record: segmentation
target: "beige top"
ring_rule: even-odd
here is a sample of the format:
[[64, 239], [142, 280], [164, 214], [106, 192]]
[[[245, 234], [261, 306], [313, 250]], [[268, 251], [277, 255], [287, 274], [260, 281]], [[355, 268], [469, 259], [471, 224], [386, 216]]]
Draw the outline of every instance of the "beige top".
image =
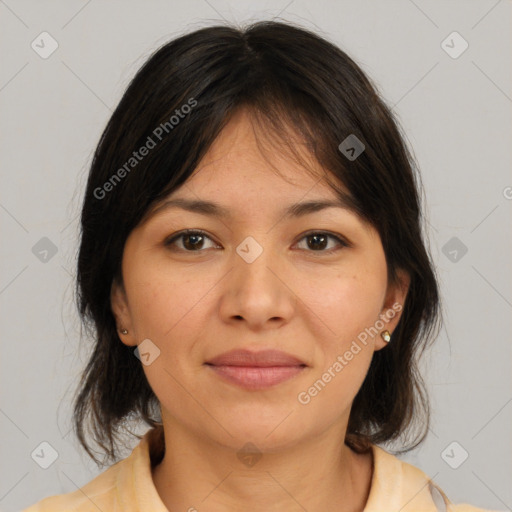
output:
[[[151, 462], [158, 449], [159, 437], [156, 429], [150, 429], [140, 441], [129, 456], [113, 465], [80, 489], [69, 493], [47, 497], [21, 512], [87, 512], [91, 511], [114, 512], [168, 512], [153, 483], [151, 469]], [[377, 445], [372, 445], [374, 466], [369, 497], [363, 512], [493, 512], [465, 504], [453, 505], [441, 490], [418, 468], [397, 458]]]

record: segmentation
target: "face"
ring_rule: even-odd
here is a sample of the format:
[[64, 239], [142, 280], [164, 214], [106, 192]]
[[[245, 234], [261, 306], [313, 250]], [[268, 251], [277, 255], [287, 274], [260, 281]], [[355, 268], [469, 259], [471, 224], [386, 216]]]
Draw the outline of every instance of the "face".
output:
[[[330, 207], [295, 215], [285, 213], [288, 207], [311, 201], [338, 201], [338, 197], [322, 178], [322, 168], [316, 178], [290, 159], [273, 155], [276, 174], [259, 151], [249, 116], [243, 110], [231, 120], [189, 180], [167, 198], [215, 202], [225, 211], [223, 216], [168, 205], [157, 210], [132, 231], [126, 242], [122, 263], [123, 285], [112, 285], [112, 308], [119, 329], [126, 328], [129, 332], [121, 337], [125, 345], [139, 346], [144, 372], [161, 405], [164, 428], [179, 428], [238, 450], [248, 440], [269, 451], [335, 431], [343, 439], [352, 402], [363, 381], [375, 350], [385, 349], [386, 343], [378, 333], [386, 329], [392, 333], [398, 322], [409, 282], [403, 274], [401, 287], [388, 284], [385, 256], [378, 233], [345, 207]], [[233, 349], [278, 350], [295, 357], [301, 362], [281, 369], [229, 368], [206, 364], [214, 358]]]

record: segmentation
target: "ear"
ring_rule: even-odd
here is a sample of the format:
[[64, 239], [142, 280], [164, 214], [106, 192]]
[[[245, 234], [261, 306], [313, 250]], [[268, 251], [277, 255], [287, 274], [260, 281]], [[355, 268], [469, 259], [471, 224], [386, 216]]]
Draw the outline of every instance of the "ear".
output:
[[[126, 346], [136, 346], [136, 338], [133, 331], [133, 325], [126, 294], [123, 283], [118, 282], [115, 278], [112, 283], [111, 292], [111, 308], [116, 321], [116, 328], [120, 339]], [[129, 332], [126, 334], [122, 334], [121, 331], [125, 329]]]
[[384, 323], [384, 327], [379, 330], [379, 334], [375, 338], [375, 350], [379, 350], [387, 346], [388, 342], [384, 341], [380, 335], [380, 333], [386, 330], [392, 335], [401, 317], [410, 284], [410, 275], [402, 269], [398, 269], [397, 272], [398, 283], [388, 284], [388, 288], [386, 294], [382, 310], [378, 318]]

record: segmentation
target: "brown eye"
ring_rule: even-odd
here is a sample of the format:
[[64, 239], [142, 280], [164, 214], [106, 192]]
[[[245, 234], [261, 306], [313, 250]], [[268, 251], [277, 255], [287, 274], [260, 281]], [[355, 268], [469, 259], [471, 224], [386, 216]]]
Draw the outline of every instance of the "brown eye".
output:
[[[329, 233], [323, 232], [313, 232], [304, 236], [301, 240], [307, 240], [306, 244], [308, 250], [315, 252], [324, 252], [329, 253], [337, 250], [341, 247], [347, 247], [349, 246], [344, 240], [337, 236]], [[329, 238], [330, 239], [337, 241], [338, 247], [332, 247], [326, 250], [325, 250], [328, 245]]]
[[[165, 246], [172, 246], [178, 250], [185, 252], [202, 252], [202, 250], [210, 248], [218, 248], [219, 246], [215, 244], [211, 238], [204, 232], [199, 230], [186, 230], [174, 235], [165, 242]], [[306, 240], [306, 247], [301, 247], [309, 252], [330, 253], [339, 250], [344, 247], [349, 247], [349, 244], [340, 237], [330, 233], [322, 232], [312, 232], [305, 235], [301, 240]], [[337, 243], [332, 247], [328, 248], [330, 240]], [[209, 240], [213, 244], [209, 247], [206, 246]]]
[[[199, 252], [203, 249], [205, 249], [205, 241], [209, 240], [213, 242], [210, 237], [205, 234], [204, 232], [196, 230], [188, 230], [177, 234], [173, 236], [165, 242], [165, 246], [177, 246], [178, 249], [187, 252]], [[177, 244], [175, 243], [181, 240], [181, 244]], [[212, 246], [217, 247], [215, 244]]]

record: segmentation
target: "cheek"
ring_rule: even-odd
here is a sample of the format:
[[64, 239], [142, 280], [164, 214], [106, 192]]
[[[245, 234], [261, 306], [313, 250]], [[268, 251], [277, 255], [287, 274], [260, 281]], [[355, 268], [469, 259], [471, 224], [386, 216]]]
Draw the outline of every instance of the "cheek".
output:
[[137, 274], [133, 273], [127, 285], [127, 289], [130, 299], [130, 306], [133, 314], [132, 318], [135, 332], [139, 338], [160, 338], [159, 334], [163, 331], [166, 325], [171, 325], [176, 309], [176, 301], [171, 292], [178, 283], [167, 283], [159, 276], [152, 277], [151, 270], [146, 272]]
[[183, 272], [172, 271], [167, 267], [146, 264], [132, 269], [127, 287], [130, 298], [134, 330], [139, 341], [150, 339], [159, 349], [158, 357], [149, 365], [144, 365], [143, 369], [152, 388], [160, 400], [172, 399], [180, 402], [186, 399], [183, 389], [178, 383], [183, 381], [185, 377], [193, 379], [198, 368], [193, 363], [198, 357], [197, 353], [204, 328], [204, 321], [208, 316], [205, 310], [207, 303], [205, 295], [216, 281], [194, 277]]
[[209, 281], [213, 280], [213, 276], [199, 276], [192, 266], [178, 270], [171, 263], [160, 257], [149, 257], [140, 252], [128, 261], [125, 268], [125, 279], [135, 331], [139, 337], [146, 337], [160, 339], [178, 328], [183, 322], [187, 324], [187, 318], [191, 311], [199, 304], [201, 299], [211, 285]]
[[[141, 260], [137, 265], [127, 269], [127, 289], [130, 299], [134, 331], [138, 341], [149, 339], [157, 346], [160, 351], [155, 363], [143, 368], [153, 388], [158, 389], [159, 381], [163, 378], [166, 382], [172, 380], [166, 370], [181, 380], [182, 377], [193, 378], [200, 372], [204, 356], [205, 339], [216, 338], [210, 324], [214, 308], [215, 285], [219, 283], [219, 276], [213, 272], [201, 273], [191, 265], [178, 271], [170, 265]], [[178, 386], [174, 391], [182, 393]]]
[[334, 275], [315, 280], [309, 279], [303, 281], [300, 293], [301, 299], [320, 320], [321, 329], [318, 333], [320, 340], [324, 338], [326, 352], [341, 349], [362, 331], [373, 325], [378, 318], [385, 297], [386, 279], [375, 265], [364, 268], [352, 268], [348, 266]]
[[324, 326], [321, 331], [317, 331], [315, 336], [317, 365], [297, 398], [307, 417], [323, 416], [325, 421], [335, 421], [342, 411], [348, 411], [366, 376], [373, 354], [373, 344], [371, 327], [375, 325], [384, 296], [386, 283], [371, 272], [338, 274], [335, 279], [324, 282], [321, 295], [311, 289], [304, 302], [309, 305]]

